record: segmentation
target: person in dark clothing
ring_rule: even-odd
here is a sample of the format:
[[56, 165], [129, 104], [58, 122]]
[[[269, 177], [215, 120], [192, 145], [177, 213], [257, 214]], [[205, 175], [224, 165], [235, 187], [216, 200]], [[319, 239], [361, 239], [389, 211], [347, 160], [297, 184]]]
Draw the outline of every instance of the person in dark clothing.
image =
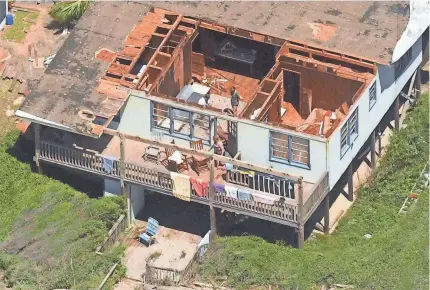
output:
[[243, 99], [242, 98], [237, 91], [235, 87], [233, 87], [230, 89], [231, 99], [231, 105], [233, 110], [234, 116], [237, 116], [237, 110], [239, 105], [239, 101]]

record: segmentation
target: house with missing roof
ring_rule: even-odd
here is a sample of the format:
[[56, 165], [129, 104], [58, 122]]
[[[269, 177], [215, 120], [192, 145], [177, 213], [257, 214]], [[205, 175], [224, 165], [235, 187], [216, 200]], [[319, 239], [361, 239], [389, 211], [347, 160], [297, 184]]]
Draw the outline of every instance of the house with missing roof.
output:
[[[221, 210], [285, 225], [296, 229], [299, 248], [315, 226], [314, 213], [320, 208], [324, 214], [324, 231], [328, 233], [330, 204], [340, 193], [353, 200], [353, 174], [360, 163], [365, 162], [373, 169], [381, 150], [380, 134], [387, 128], [399, 130], [407, 108], [420, 93], [420, 66], [428, 60], [428, 2], [413, 1], [400, 5], [389, 2], [318, 2], [273, 3], [269, 2], [232, 2], [227, 9], [217, 2], [203, 2], [193, 5], [157, 2], [157, 9], [146, 3], [97, 2], [85, 13], [16, 114], [31, 124], [35, 138], [35, 161], [38, 167], [48, 164], [94, 175], [104, 180], [104, 195], [127, 195], [129, 222], [154, 192], [209, 206], [212, 233], [216, 233], [216, 215]], [[232, 113], [230, 90], [234, 86], [241, 97], [236, 115]], [[225, 154], [214, 150], [220, 142], [224, 145]]]

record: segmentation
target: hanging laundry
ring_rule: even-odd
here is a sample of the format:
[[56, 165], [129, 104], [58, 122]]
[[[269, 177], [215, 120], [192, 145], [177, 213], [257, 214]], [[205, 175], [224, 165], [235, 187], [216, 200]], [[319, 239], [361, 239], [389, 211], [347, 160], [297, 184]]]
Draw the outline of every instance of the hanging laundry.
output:
[[205, 193], [206, 189], [208, 189], [210, 183], [201, 179], [197, 179], [193, 177], [190, 177], [190, 180], [191, 184], [195, 191], [198, 196], [203, 197]]
[[214, 183], [214, 188], [216, 193], [225, 193], [225, 188], [224, 184]]
[[103, 166], [103, 170], [105, 173], [112, 174], [113, 172], [114, 161], [116, 160], [115, 158], [107, 156], [101, 156], [102, 158]]
[[280, 200], [280, 196], [272, 194], [256, 192], [252, 192], [252, 196], [254, 201], [261, 203], [272, 205], [276, 202]]
[[232, 186], [226, 185], [225, 187], [226, 197], [228, 197], [236, 199], [238, 198], [238, 190], [237, 188]]
[[190, 201], [191, 197], [191, 190], [190, 177], [186, 175], [181, 174], [174, 172], [170, 172], [170, 174], [173, 184], [173, 195], [177, 198], [186, 201]]
[[251, 193], [251, 191], [244, 189], [240, 189], [242, 188], [238, 189], [238, 198], [239, 200], [248, 201], [252, 200]]

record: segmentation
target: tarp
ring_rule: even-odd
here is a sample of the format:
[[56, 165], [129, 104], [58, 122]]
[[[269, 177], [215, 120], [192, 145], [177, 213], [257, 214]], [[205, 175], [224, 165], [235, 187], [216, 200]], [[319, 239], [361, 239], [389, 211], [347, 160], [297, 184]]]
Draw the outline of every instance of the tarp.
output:
[[393, 52], [392, 59], [392, 63], [396, 62], [399, 59], [405, 54], [408, 50], [418, 39], [429, 26], [430, 20], [429, 14], [430, 12], [430, 0], [410, 0], [410, 16], [408, 24], [405, 30], [396, 45]]

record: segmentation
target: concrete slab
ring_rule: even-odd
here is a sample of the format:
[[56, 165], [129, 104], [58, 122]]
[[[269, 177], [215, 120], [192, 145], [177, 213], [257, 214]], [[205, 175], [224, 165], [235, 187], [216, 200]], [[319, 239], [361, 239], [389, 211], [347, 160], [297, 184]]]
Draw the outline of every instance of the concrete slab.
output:
[[124, 263], [127, 268], [126, 276], [135, 280], [141, 280], [146, 271], [146, 266], [147, 262], [155, 266], [177, 269], [179, 271], [183, 270], [189, 262], [197, 250], [197, 245], [203, 237], [189, 233], [161, 226], [157, 234], [155, 243], [148, 247], [138, 242], [137, 238], [140, 232], [143, 232], [146, 226], [146, 222], [137, 220], [135, 225], [133, 233], [125, 243], [127, 247], [125, 252]]

